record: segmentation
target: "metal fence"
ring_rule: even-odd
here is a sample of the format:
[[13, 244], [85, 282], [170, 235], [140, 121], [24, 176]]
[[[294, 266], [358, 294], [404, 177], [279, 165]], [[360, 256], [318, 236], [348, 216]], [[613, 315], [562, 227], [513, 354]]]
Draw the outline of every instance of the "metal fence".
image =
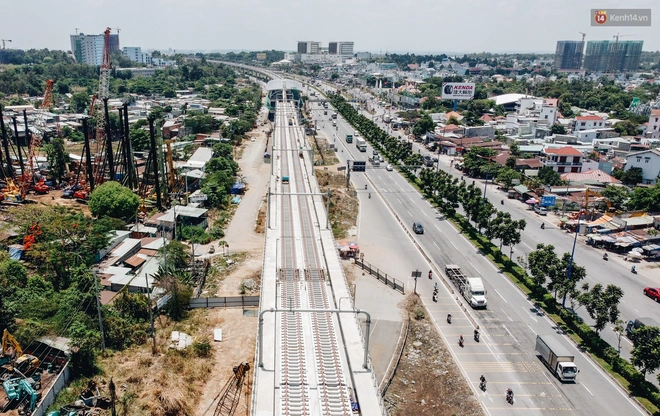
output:
[[191, 299], [189, 306], [191, 308], [235, 308], [258, 307], [260, 300], [260, 296], [236, 296], [232, 297], [201, 298]]
[[388, 274], [384, 273], [379, 269], [367, 262], [356, 258], [355, 261], [355, 265], [375, 277], [380, 281], [390, 287], [404, 294], [405, 294], [403, 282], [387, 275]]

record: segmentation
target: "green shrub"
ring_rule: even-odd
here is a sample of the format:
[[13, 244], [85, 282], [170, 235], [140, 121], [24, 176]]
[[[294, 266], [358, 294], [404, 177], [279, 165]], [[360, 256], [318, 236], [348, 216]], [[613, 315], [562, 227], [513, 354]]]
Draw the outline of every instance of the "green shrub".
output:
[[210, 355], [211, 349], [212, 348], [210, 342], [206, 339], [204, 339], [199, 341], [195, 341], [192, 346], [194, 352], [196, 356], [201, 357], [207, 357]]

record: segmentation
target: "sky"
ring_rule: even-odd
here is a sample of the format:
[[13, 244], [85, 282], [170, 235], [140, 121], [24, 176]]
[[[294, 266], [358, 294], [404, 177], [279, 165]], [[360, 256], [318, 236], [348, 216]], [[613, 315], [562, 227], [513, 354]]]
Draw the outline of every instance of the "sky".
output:
[[[586, 32], [586, 40], [611, 40], [619, 32], [621, 40], [643, 40], [646, 52], [660, 50], [660, 2], [655, 0], [476, 0], [230, 0], [22, 0], [3, 8], [0, 39], [13, 39], [6, 47], [19, 49], [42, 48], [70, 50], [69, 35], [81, 32], [88, 34], [100, 34], [109, 26], [115, 34], [118, 27], [121, 46], [140, 46], [145, 50], [209, 51], [214, 50], [274, 50], [295, 51], [297, 41], [320, 41], [325, 47], [329, 41], [354, 41], [356, 52], [466, 53], [485, 52], [501, 53], [522, 52], [554, 53], [557, 40], [581, 40], [580, 32]], [[652, 9], [652, 27], [591, 27], [591, 8], [623, 8]]]

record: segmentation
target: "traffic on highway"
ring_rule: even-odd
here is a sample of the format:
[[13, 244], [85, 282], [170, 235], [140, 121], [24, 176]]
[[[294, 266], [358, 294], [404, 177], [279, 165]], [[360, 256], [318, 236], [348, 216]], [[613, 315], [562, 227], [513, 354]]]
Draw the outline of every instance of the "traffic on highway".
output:
[[[368, 162], [374, 151], [368, 143], [365, 152], [346, 142], [347, 135], [355, 135], [355, 129], [344, 121], [340, 114], [335, 120], [333, 108], [325, 109], [322, 104], [312, 103], [311, 108], [316, 127], [337, 149], [337, 155], [344, 166], [347, 160], [366, 161], [367, 170], [363, 173], [352, 173], [351, 178], [360, 198], [360, 223], [375, 217], [389, 218], [390, 227], [396, 227], [407, 236], [406, 240], [397, 242], [419, 252], [428, 264], [417, 266], [421, 269], [427, 266], [434, 271], [432, 279], [408, 280], [407, 286], [416, 288], [457, 362], [488, 414], [508, 414], [514, 409], [525, 409], [526, 414], [644, 414], [643, 410], [621, 387], [578, 347], [520, 290], [401, 175], [391, 161], [376, 166]], [[625, 295], [620, 306], [623, 319], [632, 320], [644, 315], [660, 321], [660, 311], [639, 308], [650, 300], [644, 292], [644, 287], [653, 286], [650, 276], [632, 276], [621, 260], [602, 261], [602, 252], [578, 243], [575, 253], [575, 260], [587, 267], [587, 282], [607, 284], [613, 282], [622, 287]], [[525, 219], [529, 226], [514, 249], [517, 256], [526, 256], [540, 243], [555, 245], [559, 252], [572, 250], [573, 236], [559, 230], [551, 215], [540, 215], [515, 201], [507, 201], [504, 205], [514, 219]], [[447, 265], [458, 265], [467, 277], [480, 277], [488, 307], [472, 308], [471, 303], [461, 292], [467, 284], [452, 282], [447, 276]], [[444, 155], [432, 155], [422, 146], [415, 143], [415, 151], [437, 157], [437, 167], [459, 178], [462, 173], [453, 167], [452, 158]], [[382, 117], [387, 111], [372, 99], [373, 114], [363, 112], [385, 129]], [[506, 195], [488, 183], [485, 196], [494, 204], [504, 200]], [[553, 348], [561, 354], [542, 348], [547, 357], [538, 351], [537, 337], [552, 338]], [[605, 340], [616, 345], [616, 334], [609, 327], [601, 333]], [[630, 346], [627, 340], [622, 343], [622, 355], [629, 354]], [[577, 310], [587, 323], [591, 321], [585, 311]], [[329, 85], [321, 85], [320, 91], [337, 88]], [[384, 240], [394, 231], [382, 230]], [[398, 137], [407, 138], [397, 130]]]

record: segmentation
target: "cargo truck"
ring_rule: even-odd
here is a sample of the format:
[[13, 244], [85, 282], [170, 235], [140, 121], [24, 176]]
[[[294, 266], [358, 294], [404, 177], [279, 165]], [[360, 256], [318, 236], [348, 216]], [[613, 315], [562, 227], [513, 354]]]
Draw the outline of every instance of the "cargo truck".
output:
[[486, 308], [487, 304], [486, 291], [482, 279], [477, 277], [467, 277], [463, 272], [458, 265], [450, 264], [446, 264], [445, 271], [447, 276], [455, 285], [461, 294], [473, 308]]
[[574, 362], [574, 355], [569, 352], [562, 344], [557, 336], [553, 335], [537, 335], [536, 344], [536, 351], [538, 351], [544, 364], [548, 367], [559, 380], [563, 382], [575, 382], [578, 370]]
[[367, 145], [365, 140], [361, 138], [356, 138], [356, 146], [360, 152], [366, 152], [367, 150]]

